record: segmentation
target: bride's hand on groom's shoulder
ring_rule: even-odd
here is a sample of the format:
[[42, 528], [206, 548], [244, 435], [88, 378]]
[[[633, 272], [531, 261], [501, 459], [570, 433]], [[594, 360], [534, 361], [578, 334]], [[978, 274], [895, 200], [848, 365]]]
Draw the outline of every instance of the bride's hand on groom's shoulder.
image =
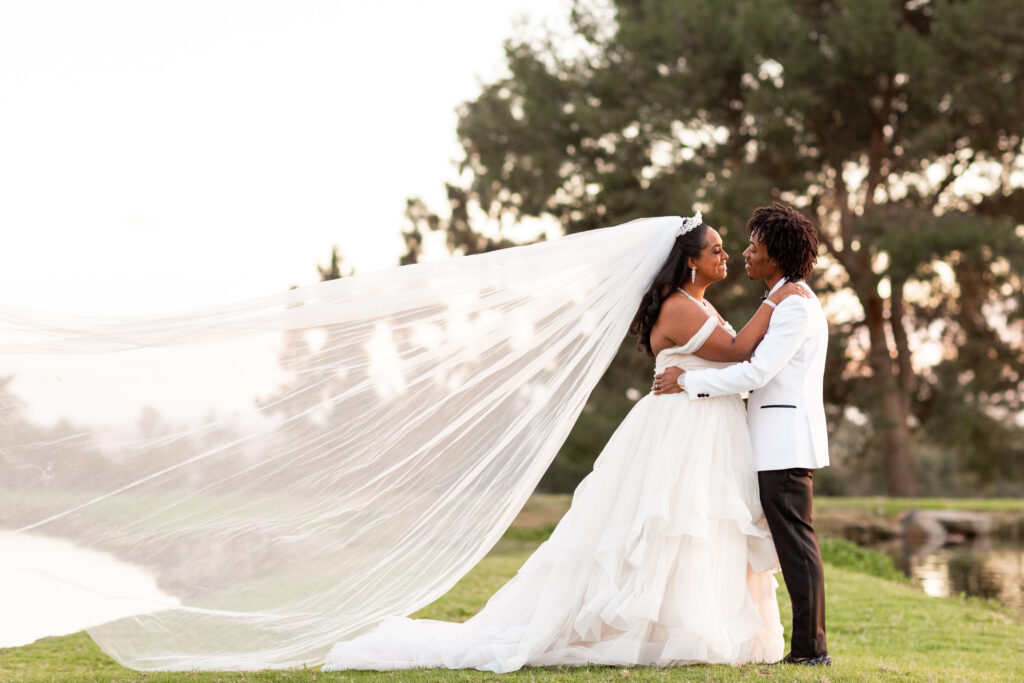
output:
[[800, 282], [788, 282], [767, 298], [773, 303], [777, 305], [790, 296], [799, 296], [805, 298], [810, 298], [813, 296], [808, 287], [804, 284]]
[[656, 375], [652, 386], [652, 390], [655, 395], [681, 393], [682, 391], [678, 383], [678, 378], [686, 372], [678, 367], [673, 366], [665, 369], [663, 372]]

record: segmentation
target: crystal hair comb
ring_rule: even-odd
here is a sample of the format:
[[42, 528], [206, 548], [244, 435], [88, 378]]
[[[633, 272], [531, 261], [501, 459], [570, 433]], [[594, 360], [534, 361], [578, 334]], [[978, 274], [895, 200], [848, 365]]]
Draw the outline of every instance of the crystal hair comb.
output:
[[702, 224], [702, 215], [700, 211], [697, 211], [695, 215], [687, 218], [683, 218], [681, 224], [675, 233], [677, 237], [685, 234], [691, 230]]

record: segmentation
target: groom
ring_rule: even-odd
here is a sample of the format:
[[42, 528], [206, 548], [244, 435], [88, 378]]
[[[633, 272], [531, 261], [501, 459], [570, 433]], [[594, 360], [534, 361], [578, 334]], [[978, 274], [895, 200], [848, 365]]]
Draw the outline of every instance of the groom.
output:
[[[655, 394], [685, 392], [694, 400], [748, 391], [748, 419], [763, 508], [773, 538], [792, 605], [791, 652], [783, 659], [784, 663], [831, 666], [825, 635], [824, 579], [820, 553], [812, 522], [812, 478], [815, 469], [828, 465], [827, 436], [823, 400], [823, 377], [828, 336], [828, 324], [816, 297], [790, 296], [778, 305], [771, 318], [768, 331], [749, 361], [723, 368], [685, 371], [673, 366], [657, 377]], [[748, 278], [756, 280], [764, 279], [770, 294], [787, 282], [806, 281], [817, 259], [817, 231], [807, 218], [787, 206], [777, 203], [757, 209], [748, 222], [749, 244], [743, 253]]]

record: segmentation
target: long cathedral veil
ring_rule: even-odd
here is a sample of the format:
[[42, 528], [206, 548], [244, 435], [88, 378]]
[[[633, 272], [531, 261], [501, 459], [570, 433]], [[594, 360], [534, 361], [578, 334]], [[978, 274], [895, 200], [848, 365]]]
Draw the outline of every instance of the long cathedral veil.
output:
[[242, 303], [158, 318], [94, 319], [0, 307], [0, 543], [20, 540], [22, 549], [62, 543], [106, 562], [105, 582], [30, 550], [6, 559], [86, 605], [109, 607], [114, 620], [87, 629], [103, 650], [127, 667], [144, 670], [247, 670], [320, 664], [333, 643], [361, 634], [387, 616], [409, 614], [444, 594], [493, 547], [535, 488], [623, 339], [638, 302], [672, 247], [679, 217], [653, 218], [507, 250], [345, 278]]

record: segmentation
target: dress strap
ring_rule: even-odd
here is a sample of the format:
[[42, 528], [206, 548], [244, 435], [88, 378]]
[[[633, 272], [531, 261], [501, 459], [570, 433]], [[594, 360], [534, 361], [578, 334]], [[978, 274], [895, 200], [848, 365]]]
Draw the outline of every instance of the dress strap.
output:
[[694, 353], [704, 344], [718, 325], [718, 321], [715, 317], [710, 316], [701, 327], [679, 350], [681, 353]]
[[683, 289], [678, 287], [677, 290], [702, 307], [709, 317], [702, 326], [679, 350], [685, 353], [693, 353], [697, 351], [711, 335], [714, 330], [719, 324], [718, 316], [713, 311], [705, 300], [698, 300]]

